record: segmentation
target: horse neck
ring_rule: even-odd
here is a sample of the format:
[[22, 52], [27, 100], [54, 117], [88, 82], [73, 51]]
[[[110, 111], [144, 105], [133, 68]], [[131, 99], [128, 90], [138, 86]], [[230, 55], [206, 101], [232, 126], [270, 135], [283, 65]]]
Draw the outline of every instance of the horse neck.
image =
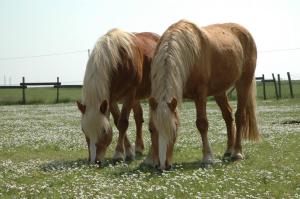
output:
[[187, 54], [184, 49], [177, 48], [175, 44], [174, 48], [171, 43], [167, 40], [166, 42], [159, 44], [161, 45], [153, 61], [151, 71], [152, 95], [154, 97], [159, 101], [163, 101], [170, 102], [174, 96], [180, 104], [183, 96], [184, 88], [189, 76], [190, 76], [190, 72], [192, 67], [192, 63], [187, 59], [194, 59], [190, 57], [184, 58]]
[[177, 73], [165, 71], [165, 73], [159, 74], [156, 76], [160, 75], [162, 76], [151, 80], [152, 88], [152, 93], [151, 95], [159, 102], [169, 102], [175, 97], [179, 103], [180, 103], [182, 99], [183, 87], [184, 82], [182, 82], [182, 79], [176, 75]]
[[134, 43], [133, 39], [134, 37], [130, 34], [117, 29], [113, 29], [99, 39], [96, 44], [92, 52], [87, 64], [84, 81], [83, 94], [83, 100], [87, 103], [92, 105], [96, 105], [105, 100], [109, 100], [110, 96], [111, 78], [113, 71], [118, 71], [118, 63], [122, 63], [122, 57], [121, 52], [125, 51], [129, 58], [134, 57], [131, 47]]

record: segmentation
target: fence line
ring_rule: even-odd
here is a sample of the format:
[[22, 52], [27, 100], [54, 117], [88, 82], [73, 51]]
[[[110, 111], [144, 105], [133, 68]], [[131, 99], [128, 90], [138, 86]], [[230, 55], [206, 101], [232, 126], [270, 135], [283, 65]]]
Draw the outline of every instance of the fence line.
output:
[[[26, 89], [30, 86], [53, 86], [53, 88], [56, 88], [56, 103], [60, 102], [59, 101], [59, 89], [64, 88], [82, 88], [82, 85], [78, 84], [68, 84], [62, 85], [60, 81], [58, 76], [55, 82], [27, 82], [25, 81], [25, 77], [22, 77], [22, 81], [19, 86], [0, 86], [0, 89], [22, 89], [22, 103], [26, 105]], [[282, 97], [282, 89], [281, 91], [282, 83], [280, 75], [281, 74], [277, 74], [277, 81], [275, 76], [272, 72], [272, 79], [266, 79], [264, 74], [263, 73], [261, 77], [256, 77], [256, 81], [260, 81], [262, 83], [263, 91], [263, 99], [265, 100], [267, 99], [266, 90], [266, 84], [269, 83], [273, 83], [274, 85], [274, 92], [277, 100]], [[287, 77], [289, 86], [290, 96], [292, 98], [294, 98], [293, 86], [293, 82], [291, 78], [291, 76], [289, 72], [287, 72]], [[228, 97], [229, 95], [231, 98], [232, 93], [235, 89], [236, 88], [232, 88], [228, 93]]]
[[[280, 74], [277, 74], [277, 82], [274, 73], [272, 73], [272, 79], [266, 79], [264, 74], [263, 73], [261, 77], [256, 77], [256, 81], [260, 81], [262, 83], [263, 91], [263, 99], [265, 100], [267, 99], [266, 90], [266, 83], [273, 83], [274, 85], [274, 92], [277, 100], [280, 98], [282, 98], [282, 94], [281, 87], [282, 86], [281, 81]], [[290, 93], [290, 97], [293, 98], [294, 98], [293, 86], [291, 76], [289, 72], [287, 72], [287, 76], [289, 87]], [[234, 87], [228, 92], [228, 96], [232, 97], [232, 93], [235, 89]]]

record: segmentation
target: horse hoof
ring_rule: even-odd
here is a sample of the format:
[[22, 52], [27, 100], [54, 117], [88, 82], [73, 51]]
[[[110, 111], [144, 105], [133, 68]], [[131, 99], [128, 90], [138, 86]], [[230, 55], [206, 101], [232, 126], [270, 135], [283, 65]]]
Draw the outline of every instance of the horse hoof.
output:
[[208, 162], [210, 163], [205, 162], [201, 162], [200, 167], [204, 169], [207, 169], [213, 166], [213, 162]]
[[154, 164], [151, 156], [148, 155], [143, 161], [142, 163], [149, 166], [153, 166]]
[[124, 160], [124, 154], [120, 152], [116, 151], [114, 156], [113, 157], [113, 163], [115, 164], [121, 162], [125, 161]]
[[113, 161], [116, 162], [120, 161], [124, 161], [125, 157], [124, 159], [124, 153], [117, 151], [115, 151], [115, 153], [113, 157]]
[[135, 158], [135, 153], [129, 152], [131, 153], [126, 153], [126, 155], [125, 160], [128, 161], [133, 161]]
[[129, 162], [135, 160], [135, 156], [126, 156], [125, 161]]
[[127, 149], [125, 153], [126, 153], [125, 161], [126, 160], [127, 161], [131, 161], [135, 159], [135, 153], [132, 148], [128, 148], [130, 149]]
[[214, 164], [215, 160], [214, 160], [212, 155], [205, 155], [202, 161], [202, 164], [209, 165], [210, 165]]
[[135, 148], [135, 152], [136, 156], [142, 156], [143, 155], [144, 147], [143, 147], [136, 145]]
[[231, 160], [234, 161], [239, 161], [244, 159], [243, 155], [240, 153], [238, 153], [236, 154], [232, 156], [231, 155]]
[[201, 162], [200, 167], [203, 169], [207, 169], [213, 166], [211, 165], [213, 164]]
[[213, 166], [222, 164], [222, 161], [221, 160], [210, 157], [211, 158], [208, 158], [204, 159], [201, 163], [201, 168], [209, 168]]
[[139, 151], [135, 151], [136, 156], [140, 157], [143, 156], [143, 152]]

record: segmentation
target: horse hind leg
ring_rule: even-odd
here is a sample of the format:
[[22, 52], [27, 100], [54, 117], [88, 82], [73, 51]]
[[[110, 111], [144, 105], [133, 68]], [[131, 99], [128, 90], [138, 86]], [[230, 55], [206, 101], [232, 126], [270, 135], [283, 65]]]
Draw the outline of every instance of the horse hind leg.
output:
[[227, 148], [223, 156], [225, 157], [223, 158], [231, 157], [232, 153], [233, 155], [234, 148], [233, 150], [235, 138], [235, 132], [234, 119], [232, 113], [232, 109], [229, 103], [226, 93], [224, 93], [221, 95], [215, 96], [215, 99], [218, 105], [221, 110], [222, 114], [222, 116], [226, 124], [227, 132]]
[[248, 125], [247, 126], [246, 110], [247, 102], [249, 99], [250, 89], [252, 81], [252, 77], [248, 78], [242, 78], [236, 83], [237, 99], [237, 109], [235, 114], [236, 128], [236, 136], [234, 148], [234, 152], [231, 157], [232, 157], [232, 160], [239, 160], [244, 158], [242, 151], [242, 147], [241, 142], [244, 135], [247, 131]]
[[144, 121], [143, 116], [143, 111], [141, 106], [140, 101], [136, 101], [133, 106], [134, 120], [135, 118], [136, 128], [136, 134], [135, 149], [135, 153], [141, 155], [143, 154], [144, 149], [144, 145], [142, 131], [142, 126]]

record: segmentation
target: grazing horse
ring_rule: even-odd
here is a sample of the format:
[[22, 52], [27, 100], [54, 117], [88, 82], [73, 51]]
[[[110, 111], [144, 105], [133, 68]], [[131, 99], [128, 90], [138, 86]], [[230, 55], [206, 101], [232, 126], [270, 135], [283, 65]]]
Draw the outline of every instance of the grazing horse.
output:
[[[255, 71], [257, 54], [256, 46], [252, 37], [248, 31], [240, 25], [231, 23], [211, 25], [203, 28], [198, 28], [194, 23], [182, 20], [170, 26], [166, 31], [161, 38], [156, 50], [151, 67], [151, 79], [152, 89], [151, 96], [149, 100], [150, 106], [150, 117], [149, 128], [152, 133], [152, 155], [153, 165], [159, 166], [161, 170], [170, 168], [173, 152], [174, 144], [176, 140], [179, 123], [178, 104], [179, 106], [183, 98], [192, 99], [195, 103], [197, 115], [196, 125], [201, 135], [203, 147], [203, 163], [208, 164], [213, 162], [212, 151], [209, 144], [207, 135], [208, 125], [206, 110], [207, 96], [214, 96], [216, 101], [222, 112], [222, 115], [226, 123], [228, 140], [227, 147], [224, 156], [229, 156], [235, 160], [239, 159], [243, 159], [241, 141], [242, 137], [256, 141], [259, 137], [259, 133], [257, 127], [255, 111], [256, 105], [256, 84], [254, 75]], [[232, 110], [228, 102], [226, 92], [231, 86], [235, 86], [237, 93], [237, 110], [235, 115], [236, 127], [236, 137], [235, 135], [234, 120], [232, 114]]]
[[[77, 105], [82, 114], [81, 123], [82, 129], [85, 135], [89, 152], [89, 161], [92, 163], [100, 163], [104, 158], [105, 153], [112, 140], [112, 129], [109, 120], [110, 113], [112, 113], [115, 124], [119, 132], [118, 140], [113, 160], [124, 160], [125, 156], [129, 159], [133, 159], [135, 154], [126, 133], [129, 124], [128, 120], [131, 109], [133, 109], [137, 132], [135, 146], [136, 152], [142, 153], [144, 148], [142, 133], [143, 114], [139, 99], [148, 98], [151, 92], [150, 75], [150, 68], [152, 59], [159, 37], [158, 35], [149, 32], [137, 33], [130, 33], [117, 29], [113, 29], [100, 38], [97, 42], [88, 61], [84, 77], [82, 103], [77, 102]], [[118, 108], [117, 102], [124, 103], [120, 112]]]

